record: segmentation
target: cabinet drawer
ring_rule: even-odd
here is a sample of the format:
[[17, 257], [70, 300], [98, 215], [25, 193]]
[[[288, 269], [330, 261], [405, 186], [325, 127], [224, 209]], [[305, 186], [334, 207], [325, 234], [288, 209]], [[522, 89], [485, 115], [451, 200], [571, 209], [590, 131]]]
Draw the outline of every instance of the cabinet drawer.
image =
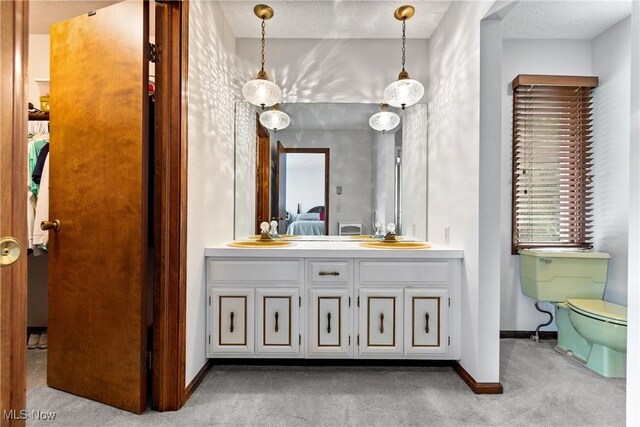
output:
[[310, 261], [309, 266], [310, 284], [325, 284], [329, 283], [334, 284], [349, 284], [350, 280], [351, 263], [347, 261]]
[[300, 271], [301, 262], [298, 260], [229, 260], [212, 260], [209, 264], [209, 273], [208, 275], [210, 283], [249, 283], [272, 284], [300, 284]]
[[449, 263], [436, 261], [430, 262], [386, 262], [388, 261], [374, 262], [364, 261], [359, 263], [360, 269], [360, 275], [359, 279], [361, 284], [383, 284], [387, 283], [394, 284], [407, 284], [428, 283], [445, 284], [449, 282]]

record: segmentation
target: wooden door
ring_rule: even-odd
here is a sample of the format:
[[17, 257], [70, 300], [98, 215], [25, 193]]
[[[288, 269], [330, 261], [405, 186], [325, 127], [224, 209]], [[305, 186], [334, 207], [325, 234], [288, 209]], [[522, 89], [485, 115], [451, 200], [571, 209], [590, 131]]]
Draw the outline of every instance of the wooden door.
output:
[[26, 407], [26, 317], [27, 263], [26, 184], [27, 144], [27, 105], [26, 86], [28, 30], [27, 26], [28, 6], [26, 2], [0, 1], [0, 21], [1, 27], [0, 48], [0, 69], [2, 78], [0, 85], [0, 197], [0, 238], [10, 237], [16, 241], [4, 240], [0, 254], [3, 265], [0, 269], [0, 415], [0, 426], [24, 424], [19, 411]]
[[49, 316], [48, 385], [72, 393], [137, 413], [146, 409], [147, 348], [146, 337], [146, 293], [148, 157], [147, 137], [148, 79], [148, 2], [127, 1], [51, 26], [51, 82], [50, 219], [58, 219], [62, 225], [58, 232], [50, 231], [49, 250]]
[[277, 217], [279, 224], [279, 234], [285, 234], [287, 226], [286, 216], [286, 159], [287, 153], [285, 147], [278, 140], [277, 147], [277, 168], [276, 166], [278, 195], [276, 206], [278, 210]]
[[404, 354], [443, 354], [448, 351], [447, 314], [448, 302], [447, 289], [405, 289], [404, 311], [405, 315], [404, 342]]
[[271, 211], [270, 202], [270, 187], [271, 153], [270, 136], [268, 131], [259, 121], [259, 115], [256, 114], [256, 184], [256, 219], [255, 230], [256, 234], [260, 234], [260, 224], [265, 221], [269, 222], [271, 218], [270, 215]]
[[222, 353], [243, 353], [252, 354], [254, 350], [254, 304], [253, 300], [254, 290], [250, 288], [228, 288], [220, 289], [212, 288], [210, 294], [210, 308], [211, 335], [209, 339], [211, 354]]
[[402, 321], [403, 289], [360, 289], [360, 313], [359, 320], [360, 342], [359, 347], [361, 355], [372, 354], [385, 354], [389, 355], [402, 354], [403, 350]]
[[350, 334], [349, 289], [317, 289], [313, 288], [309, 290], [311, 310], [308, 318], [310, 343], [309, 354], [313, 357], [348, 357], [350, 353]]
[[258, 306], [256, 314], [257, 318], [257, 353], [290, 354], [299, 354], [299, 289], [288, 289], [256, 289], [256, 297]]

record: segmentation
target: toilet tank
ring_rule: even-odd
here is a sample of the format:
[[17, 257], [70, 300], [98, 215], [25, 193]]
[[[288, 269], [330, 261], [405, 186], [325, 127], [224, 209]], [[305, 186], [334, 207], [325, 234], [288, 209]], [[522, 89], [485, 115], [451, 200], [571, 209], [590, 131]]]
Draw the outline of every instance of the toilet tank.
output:
[[585, 251], [553, 250], [535, 249], [537, 250], [520, 250], [520, 280], [523, 294], [538, 301], [562, 302], [569, 298], [596, 299], [603, 299], [607, 276], [609, 254]]

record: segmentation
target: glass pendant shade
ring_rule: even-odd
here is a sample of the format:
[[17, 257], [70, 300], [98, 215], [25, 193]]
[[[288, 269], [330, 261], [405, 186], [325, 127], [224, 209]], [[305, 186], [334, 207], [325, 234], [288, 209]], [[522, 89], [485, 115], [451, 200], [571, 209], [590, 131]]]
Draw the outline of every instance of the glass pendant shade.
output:
[[264, 112], [261, 114], [259, 120], [262, 125], [268, 129], [276, 131], [284, 129], [290, 125], [290, 117], [285, 113], [277, 109], [273, 109]]
[[370, 117], [369, 122], [370, 127], [377, 131], [385, 133], [388, 131], [393, 129], [399, 125], [400, 121], [400, 117], [396, 113], [388, 111], [383, 111], [376, 113]]
[[424, 86], [416, 80], [406, 78], [404, 79], [400, 79], [388, 85], [383, 94], [385, 101], [391, 106], [404, 109], [406, 107], [414, 105], [421, 100], [424, 95]]
[[247, 101], [254, 105], [263, 107], [270, 106], [277, 104], [282, 101], [282, 91], [278, 85], [266, 79], [258, 78], [251, 80], [244, 85], [242, 89], [242, 94]]

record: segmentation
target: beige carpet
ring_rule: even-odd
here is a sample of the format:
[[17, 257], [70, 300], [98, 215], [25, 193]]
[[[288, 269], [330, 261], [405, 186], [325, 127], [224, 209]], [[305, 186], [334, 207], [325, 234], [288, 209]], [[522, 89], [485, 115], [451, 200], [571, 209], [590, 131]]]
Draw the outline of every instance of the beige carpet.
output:
[[28, 351], [28, 408], [56, 412], [56, 421], [36, 422], [32, 420], [28, 424], [88, 426], [145, 426], [174, 425], [181, 426], [226, 425], [372, 425], [386, 426], [407, 425], [580, 425], [623, 425], [625, 420], [625, 380], [603, 378], [554, 351], [555, 340], [538, 342], [508, 339], [501, 342], [501, 381], [504, 386], [504, 395], [474, 395], [450, 368], [286, 367], [227, 366], [214, 368], [181, 411], [170, 413], [149, 412], [138, 416], [45, 387], [46, 352], [41, 350]]

